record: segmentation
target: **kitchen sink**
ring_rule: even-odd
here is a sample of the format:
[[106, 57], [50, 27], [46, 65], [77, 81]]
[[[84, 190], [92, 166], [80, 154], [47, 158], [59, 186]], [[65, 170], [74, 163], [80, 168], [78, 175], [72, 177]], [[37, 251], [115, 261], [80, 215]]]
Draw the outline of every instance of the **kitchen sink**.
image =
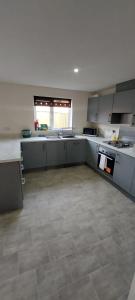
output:
[[63, 139], [68, 139], [69, 137], [69, 139], [73, 138], [77, 138], [73, 135], [65, 135], [60, 137]]
[[52, 139], [55, 140], [53, 139], [57, 140], [61, 138], [57, 136], [56, 136], [46, 136], [47, 139]]
[[38, 137], [42, 138], [41, 137], [48, 140], [54, 140], [67, 139], [78, 138], [73, 135], [69, 135], [59, 136], [40, 136], [42, 135], [38, 136]]

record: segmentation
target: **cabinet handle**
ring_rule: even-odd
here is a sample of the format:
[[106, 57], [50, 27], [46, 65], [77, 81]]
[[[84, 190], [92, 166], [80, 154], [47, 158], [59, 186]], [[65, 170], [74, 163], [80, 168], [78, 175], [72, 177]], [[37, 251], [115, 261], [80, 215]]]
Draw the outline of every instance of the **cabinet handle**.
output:
[[99, 145], [97, 143], [96, 150], [97, 154], [98, 152]]
[[111, 121], [112, 114], [110, 113], [108, 117], [108, 122], [112, 122]]
[[25, 177], [21, 178], [22, 185], [26, 184], [25, 183], [25, 178], [23, 178]]
[[24, 169], [24, 165], [22, 163], [20, 167], [21, 169], [22, 172]]

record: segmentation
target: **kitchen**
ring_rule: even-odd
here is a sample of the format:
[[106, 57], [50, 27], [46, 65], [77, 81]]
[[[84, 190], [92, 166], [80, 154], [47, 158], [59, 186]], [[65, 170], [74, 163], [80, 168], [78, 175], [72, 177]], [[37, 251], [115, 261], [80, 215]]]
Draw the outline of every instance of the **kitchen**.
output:
[[[134, 300], [135, 246], [135, 222], [134, 218], [135, 208], [135, 125], [134, 121], [135, 111], [135, 94], [134, 51], [135, 47], [134, 42], [134, 16], [135, 6], [133, 2], [109, 3], [105, 1], [86, 1], [86, 8], [80, 0], [78, 4], [59, 1], [32, 2], [25, 4], [15, 1], [11, 4], [2, 3], [0, 13], [0, 21], [2, 30], [1, 43], [0, 100], [0, 242], [0, 298], [8, 300], [30, 299], [35, 300], [48, 299], [111, 300]], [[56, 111], [60, 116], [66, 107], [66, 119], [60, 117], [57, 124]], [[29, 133], [29, 137], [23, 137], [24, 130]], [[39, 117], [41, 113], [44, 121], [40, 122]], [[102, 9], [104, 3], [107, 9]], [[63, 37], [65, 44], [61, 43]], [[46, 112], [47, 118], [43, 118]]]

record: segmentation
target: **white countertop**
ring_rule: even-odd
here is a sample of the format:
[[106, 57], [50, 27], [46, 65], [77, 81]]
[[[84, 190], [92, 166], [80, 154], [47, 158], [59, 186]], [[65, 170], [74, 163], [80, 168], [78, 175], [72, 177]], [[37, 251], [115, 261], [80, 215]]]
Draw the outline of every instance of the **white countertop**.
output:
[[[29, 142], [48, 141], [63, 141], [68, 140], [70, 139], [68, 138], [61, 139], [53, 138], [48, 138], [50, 139], [43, 137], [30, 137], [32, 138], [18, 139], [1, 139], [0, 142], [0, 163], [17, 161], [21, 161], [21, 156], [20, 143], [23, 142]], [[94, 137], [83, 135], [78, 135], [74, 138], [71, 138], [70, 140], [82, 139], [86, 139], [94, 142], [110, 149], [114, 150], [114, 151], [122, 153], [131, 157], [135, 158], [135, 149], [134, 147], [128, 148], [116, 148], [110, 145], [105, 144], [104, 141], [108, 140], [107, 139], [102, 137]]]
[[107, 141], [107, 138], [99, 137], [91, 137], [87, 136], [87, 138], [85, 135], [85, 138], [103, 146], [113, 150], [117, 152], [119, 152], [132, 157], [135, 158], [135, 149], [134, 147], [124, 148], [117, 148], [112, 146], [105, 143], [103, 142]]
[[33, 142], [44, 141], [48, 141], [46, 142], [51, 141], [60, 141], [71, 140], [82, 139], [82, 136], [77, 136], [73, 138], [60, 138], [62, 137], [58, 138], [56, 135], [56, 137], [50, 136], [49, 138], [43, 137], [37, 137], [23, 138], [22, 137], [21, 142]]
[[20, 140], [18, 139], [1, 139], [0, 142], [0, 163], [8, 162], [21, 161], [21, 155], [20, 144]]

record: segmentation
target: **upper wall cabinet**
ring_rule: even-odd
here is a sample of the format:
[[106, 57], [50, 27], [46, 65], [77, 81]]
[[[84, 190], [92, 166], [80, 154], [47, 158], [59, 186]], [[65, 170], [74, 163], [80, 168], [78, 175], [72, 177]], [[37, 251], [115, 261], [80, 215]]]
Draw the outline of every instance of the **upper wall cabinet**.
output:
[[113, 112], [114, 113], [134, 113], [135, 111], [135, 90], [127, 90], [129, 91], [125, 91], [117, 93], [114, 95]]
[[113, 94], [109, 94], [111, 95], [105, 95], [101, 97], [99, 97], [98, 111], [97, 122], [100, 123], [106, 124], [111, 122], [111, 118], [113, 103]]
[[99, 98], [89, 98], [88, 100], [88, 104], [87, 117], [87, 121], [90, 122], [97, 122], [98, 112], [98, 108]]
[[92, 122], [94, 122], [106, 124], [111, 122], [111, 116], [113, 104], [113, 94], [108, 95], [102, 96], [95, 98], [89, 98], [88, 103], [88, 108], [87, 121]]

